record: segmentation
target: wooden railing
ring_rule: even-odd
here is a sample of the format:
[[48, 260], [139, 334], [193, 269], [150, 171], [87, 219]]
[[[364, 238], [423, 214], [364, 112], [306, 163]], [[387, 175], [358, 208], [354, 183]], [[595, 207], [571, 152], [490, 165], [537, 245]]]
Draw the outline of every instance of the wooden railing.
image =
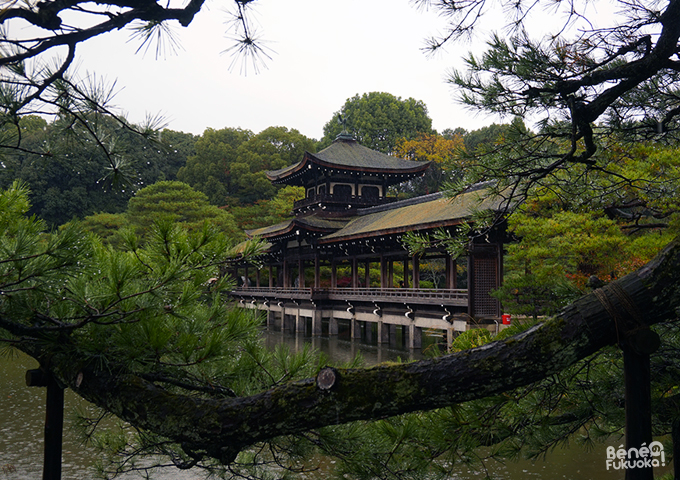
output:
[[241, 287], [231, 292], [234, 296], [276, 299], [330, 300], [380, 302], [410, 302], [416, 304], [443, 304], [464, 306], [468, 305], [468, 291], [463, 289], [450, 290], [442, 289], [385, 288], [297, 288], [267, 287], [251, 287], [245, 288]]
[[357, 206], [368, 206], [381, 205], [394, 202], [398, 199], [391, 197], [367, 197], [351, 195], [318, 194], [317, 194], [316, 195], [299, 200], [294, 202], [294, 209], [305, 207], [317, 203], [351, 204]]

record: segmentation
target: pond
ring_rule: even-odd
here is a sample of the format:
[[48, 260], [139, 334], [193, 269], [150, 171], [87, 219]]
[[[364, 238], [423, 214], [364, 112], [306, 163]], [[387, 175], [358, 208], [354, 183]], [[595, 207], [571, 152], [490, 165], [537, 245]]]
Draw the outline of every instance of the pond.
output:
[[[38, 366], [33, 359], [22, 355], [12, 359], [0, 358], [0, 475], [0, 480], [36, 480], [42, 477], [42, 443], [45, 407], [45, 389], [25, 386], [25, 371]], [[607, 470], [605, 465], [607, 444], [602, 444], [590, 452], [580, 448], [558, 449], [547, 456], [546, 460], [533, 463], [525, 461], [504, 464], [495, 463], [487, 466], [498, 478], [504, 480], [526, 478], [541, 480], [555, 479], [586, 480], [596, 479], [609, 480], [623, 480], [625, 475], [622, 471]], [[285, 343], [297, 349], [305, 342], [309, 342], [329, 355], [334, 361], [345, 362], [360, 352], [368, 365], [396, 359], [417, 359], [420, 355], [406, 350], [384, 348], [336, 338], [310, 337], [288, 335], [272, 332], [265, 332], [265, 342], [272, 347], [279, 343]], [[93, 451], [82, 445], [71, 428], [71, 412], [78, 406], [84, 406], [85, 402], [67, 389], [65, 395], [65, 423], [62, 480], [86, 480], [92, 478], [90, 469], [94, 455]], [[196, 480], [203, 478], [197, 473], [168, 470], [156, 477], [167, 480]], [[462, 470], [454, 478], [461, 480], [469, 480], [483, 478], [480, 472]], [[612, 441], [611, 446], [617, 447], [621, 442]], [[125, 480], [140, 477], [126, 475]]]

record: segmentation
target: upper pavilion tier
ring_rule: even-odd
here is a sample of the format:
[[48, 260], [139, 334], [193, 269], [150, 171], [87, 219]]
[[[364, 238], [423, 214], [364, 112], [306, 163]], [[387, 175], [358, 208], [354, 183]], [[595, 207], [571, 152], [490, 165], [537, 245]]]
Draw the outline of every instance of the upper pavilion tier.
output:
[[355, 209], [383, 204], [387, 202], [386, 194], [388, 187], [399, 184], [424, 174], [431, 162], [412, 161], [388, 155], [372, 150], [361, 145], [349, 135], [341, 133], [330, 146], [314, 154], [306, 152], [300, 162], [279, 170], [267, 172], [267, 176], [272, 183], [302, 186], [306, 191], [306, 198], [295, 203], [295, 216], [306, 215], [315, 211], [319, 214], [332, 216], [352, 214]]
[[284, 184], [302, 186], [312, 183], [319, 174], [329, 176], [333, 174], [371, 174], [380, 176], [387, 175], [389, 185], [401, 183], [423, 174], [431, 162], [412, 161], [384, 154], [361, 145], [350, 135], [339, 135], [330, 146], [314, 154], [306, 152], [302, 160], [294, 165], [266, 173], [269, 180], [276, 184]]

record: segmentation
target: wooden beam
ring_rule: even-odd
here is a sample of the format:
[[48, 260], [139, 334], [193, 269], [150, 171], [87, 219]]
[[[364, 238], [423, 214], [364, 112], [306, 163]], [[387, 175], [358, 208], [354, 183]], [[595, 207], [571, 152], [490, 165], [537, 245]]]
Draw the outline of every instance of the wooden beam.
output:
[[44, 442], [43, 480], [61, 480], [62, 447], [63, 433], [64, 389], [52, 374], [40, 369], [26, 371], [26, 383], [29, 387], [33, 386], [46, 387], [46, 400]]

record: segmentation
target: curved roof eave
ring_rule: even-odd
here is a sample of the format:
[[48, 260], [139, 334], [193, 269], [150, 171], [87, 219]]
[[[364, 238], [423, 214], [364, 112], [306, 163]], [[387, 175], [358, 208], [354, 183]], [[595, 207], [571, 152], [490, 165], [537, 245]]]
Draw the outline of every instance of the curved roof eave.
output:
[[359, 172], [392, 174], [415, 175], [425, 171], [430, 165], [432, 161], [414, 161], [388, 155], [363, 146], [354, 140], [337, 140], [328, 147], [316, 153], [305, 152], [302, 160], [296, 164], [278, 170], [266, 172], [267, 177], [271, 182], [282, 183], [290, 180], [314, 164], [323, 168]]
[[265, 174], [270, 181], [275, 182], [279, 182], [288, 177], [296, 173], [305, 168], [308, 163], [310, 154], [306, 151], [303, 158], [300, 162], [278, 170], [270, 171], [265, 172]]
[[260, 236], [267, 239], [274, 239], [289, 234], [298, 228], [308, 232], [325, 233], [329, 234], [341, 229], [347, 224], [348, 220], [328, 220], [311, 216], [308, 217], [294, 218], [288, 221], [266, 227], [246, 231], [246, 234], [250, 237]]
[[377, 237], [398, 234], [402, 234], [411, 231], [427, 230], [432, 229], [455, 226], [463, 223], [464, 219], [453, 219], [449, 221], [445, 221], [426, 223], [408, 227], [404, 227], [388, 228], [380, 230], [375, 230], [364, 233], [358, 233], [336, 236], [330, 238], [322, 237], [319, 241], [320, 244], [329, 244], [373, 237]]
[[432, 162], [431, 161], [423, 162], [418, 162], [418, 165], [407, 167], [395, 168], [371, 166], [349, 165], [342, 165], [330, 162], [317, 158], [313, 154], [309, 154], [313, 163], [326, 168], [350, 170], [352, 171], [376, 173], [406, 174], [419, 173], [427, 169]]

